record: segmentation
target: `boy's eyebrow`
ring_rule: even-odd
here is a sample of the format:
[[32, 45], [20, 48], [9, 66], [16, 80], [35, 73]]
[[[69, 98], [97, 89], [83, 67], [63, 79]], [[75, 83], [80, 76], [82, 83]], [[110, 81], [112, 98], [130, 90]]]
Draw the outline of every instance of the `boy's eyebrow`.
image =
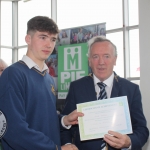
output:
[[[49, 36], [45, 34], [41, 34], [38, 36], [42, 36], [47, 37]], [[58, 37], [53, 37], [51, 38], [56, 40], [57, 38]]]
[[46, 34], [41, 34], [38, 36], [43, 36], [48, 37]]

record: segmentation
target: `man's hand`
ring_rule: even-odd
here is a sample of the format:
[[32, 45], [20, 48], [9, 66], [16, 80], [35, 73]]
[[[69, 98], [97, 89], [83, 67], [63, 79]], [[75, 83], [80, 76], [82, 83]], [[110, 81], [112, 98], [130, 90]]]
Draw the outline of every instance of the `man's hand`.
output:
[[78, 150], [78, 149], [75, 145], [71, 144], [69, 144], [61, 146], [61, 149], [64, 150]]
[[70, 113], [70, 114], [65, 116], [63, 119], [63, 121], [66, 126], [71, 125], [79, 124], [78, 123], [78, 117], [82, 117], [84, 114], [80, 112], [77, 112], [77, 110], [74, 110], [74, 111]]
[[[126, 148], [130, 147], [131, 143], [131, 141], [128, 135], [124, 135], [117, 132], [112, 131], [108, 131], [109, 134], [107, 134], [104, 136], [104, 140], [111, 146], [118, 149], [125, 148]], [[109, 135], [110, 134], [112, 135]]]

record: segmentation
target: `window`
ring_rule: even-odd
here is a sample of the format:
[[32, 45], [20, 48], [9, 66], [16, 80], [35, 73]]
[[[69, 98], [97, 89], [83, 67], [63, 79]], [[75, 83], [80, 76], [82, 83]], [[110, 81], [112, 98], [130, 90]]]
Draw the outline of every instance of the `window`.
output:
[[51, 17], [51, 0], [33, 0], [31, 1], [26, 2], [20, 1], [19, 0], [18, 7], [18, 30], [19, 36], [18, 40], [19, 46], [24, 45], [26, 45], [25, 41], [25, 37], [27, 28], [27, 21], [31, 18], [35, 16], [39, 16], [38, 15]]
[[122, 1], [120, 0], [114, 0], [116, 1], [108, 0], [84, 0], [62, 0], [57, 0], [57, 22], [60, 29], [70, 28], [72, 27], [76, 27], [93, 24], [101, 23], [106, 22], [106, 29], [108, 30], [122, 27]]
[[20, 48], [18, 51], [18, 60], [21, 60], [24, 54], [25, 55], [27, 51], [27, 48]]
[[118, 57], [117, 55], [116, 67], [115, 65], [114, 70], [119, 76], [124, 77], [124, 62], [123, 47], [123, 32], [118, 32], [109, 34], [106, 35], [108, 39], [112, 41], [116, 46], [117, 47], [117, 51]]
[[139, 24], [138, 15], [138, 0], [128, 0], [129, 4], [129, 24], [130, 26]]
[[1, 58], [8, 64], [6, 65], [11, 65], [12, 63], [12, 49], [2, 48], [1, 49]]
[[3, 2], [2, 0], [1, 5], [1, 45], [10, 46], [12, 46], [12, 2]]
[[129, 31], [130, 45], [129, 43], [130, 47], [130, 77], [139, 77], [140, 75], [140, 69], [139, 54], [139, 30], [137, 29], [133, 29], [135, 30], [131, 30]]
[[[140, 66], [139, 49], [139, 45], [138, 12], [138, 0], [114, 0], [116, 1], [108, 0], [94, 0], [90, 1], [84, 0], [71, 0], [73, 1], [67, 0], [57, 0], [57, 8], [56, 12], [57, 16], [57, 23], [60, 29], [64, 29], [82, 26], [95, 24], [102, 23], [106, 23], [106, 37], [112, 41], [117, 46], [118, 52], [117, 66], [114, 69], [118, 75], [124, 77], [128, 77], [132, 80], [134, 78], [137, 80], [140, 76]], [[18, 1], [14, 1], [18, 3], [18, 44], [20, 49], [18, 51], [18, 59], [21, 59], [26, 52], [25, 44], [26, 46], [25, 38], [27, 26], [27, 21], [34, 16], [41, 15], [47, 16], [51, 17], [51, 0], [33, 0], [28, 2]], [[12, 54], [11, 50], [12, 42], [12, 5], [13, 1], [1, 1], [1, 57], [9, 63], [12, 61]], [[127, 19], [123, 19], [125, 13], [123, 7], [124, 7], [123, 2], [128, 2], [127, 8], [125, 8], [129, 15]], [[129, 26], [124, 27], [123, 25], [123, 20], [129, 20]], [[130, 66], [125, 68], [125, 62], [127, 62], [126, 58], [130, 62]], [[125, 53], [124, 52], [129, 50], [129, 55], [124, 58]], [[125, 39], [124, 38], [125, 32], [127, 32], [129, 36]], [[124, 44], [125, 40], [129, 41], [129, 45]], [[125, 74], [129, 71], [129, 76]], [[7, 55], [9, 50], [9, 56]], [[124, 24], [128, 25], [128, 23]]]

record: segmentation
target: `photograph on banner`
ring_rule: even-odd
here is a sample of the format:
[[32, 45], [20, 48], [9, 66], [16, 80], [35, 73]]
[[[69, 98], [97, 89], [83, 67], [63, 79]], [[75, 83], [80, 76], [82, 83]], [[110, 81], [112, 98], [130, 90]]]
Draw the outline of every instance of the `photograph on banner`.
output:
[[55, 84], [56, 88], [56, 92], [58, 88], [57, 89], [57, 84], [58, 70], [58, 63], [57, 54], [51, 54], [47, 60], [46, 59], [46, 63], [49, 69], [49, 74], [53, 77]]
[[76, 28], [71, 29], [70, 42], [71, 44], [80, 43], [84, 43], [86, 42], [93, 37], [97, 35], [98, 35], [97, 25], [90, 25], [92, 26], [87, 26]]
[[99, 24], [98, 26], [97, 24], [98, 35], [106, 36], [106, 25], [104, 24]]
[[66, 45], [70, 44], [70, 29], [64, 29], [66, 30], [61, 30], [58, 36], [58, 38], [57, 45], [61, 46], [62, 45]]

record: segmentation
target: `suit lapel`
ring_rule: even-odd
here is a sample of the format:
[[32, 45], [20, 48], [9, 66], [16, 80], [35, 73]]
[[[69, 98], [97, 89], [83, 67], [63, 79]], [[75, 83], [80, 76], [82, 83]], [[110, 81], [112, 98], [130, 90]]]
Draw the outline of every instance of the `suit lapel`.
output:
[[96, 94], [95, 88], [94, 85], [93, 77], [94, 76], [91, 75], [87, 76], [85, 86], [86, 92], [87, 90], [87, 100], [89, 101], [96, 100], [97, 99]]
[[[87, 76], [85, 84], [85, 88], [87, 95], [87, 99], [88, 101], [92, 101], [93, 99], [93, 101], [97, 99], [97, 97], [94, 85], [93, 76], [91, 73], [89, 76]], [[112, 90], [111, 94], [111, 98], [116, 97], [120, 96], [119, 95], [119, 90], [121, 87], [121, 85], [120, 80], [118, 75], [117, 77], [117, 75], [114, 71], [114, 78]]]
[[119, 95], [119, 90], [121, 87], [119, 80], [119, 78], [116, 74], [115, 72], [114, 74], [114, 78], [112, 90], [111, 94], [111, 98], [116, 97], [120, 96]]

